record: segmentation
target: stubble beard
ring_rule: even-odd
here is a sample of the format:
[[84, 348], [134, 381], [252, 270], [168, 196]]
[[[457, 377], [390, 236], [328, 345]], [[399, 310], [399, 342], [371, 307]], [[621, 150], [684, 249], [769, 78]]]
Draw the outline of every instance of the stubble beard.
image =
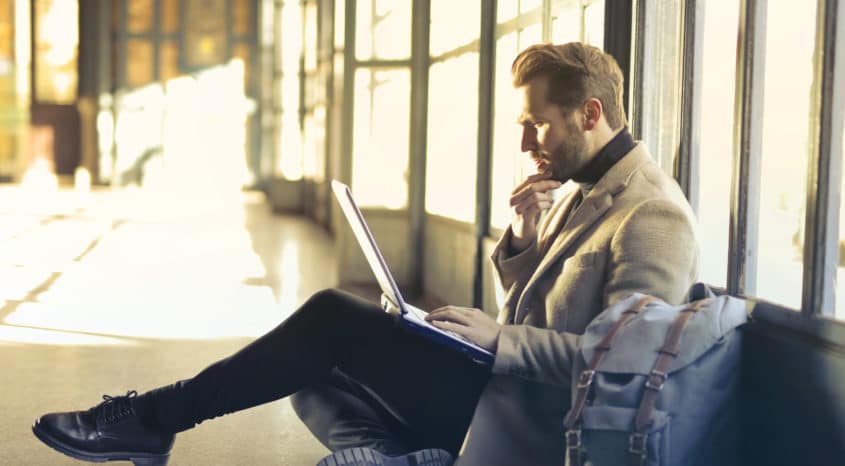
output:
[[585, 138], [580, 133], [577, 128], [570, 128], [570, 132], [573, 136], [567, 141], [562, 142], [552, 153], [548, 158], [550, 162], [552, 173], [551, 179], [564, 183], [568, 181], [580, 170], [587, 164], [586, 160], [587, 144]]

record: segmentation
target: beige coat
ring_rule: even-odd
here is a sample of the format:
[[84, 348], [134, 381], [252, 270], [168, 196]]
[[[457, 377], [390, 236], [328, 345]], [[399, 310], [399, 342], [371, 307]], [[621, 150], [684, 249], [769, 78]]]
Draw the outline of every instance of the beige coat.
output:
[[570, 403], [570, 372], [579, 335], [593, 318], [609, 305], [634, 292], [652, 294], [674, 304], [680, 302], [697, 275], [698, 256], [693, 214], [678, 185], [653, 162], [646, 148], [640, 143], [607, 172], [584, 199], [566, 224], [560, 228], [574, 198], [573, 194], [555, 204], [538, 228], [538, 241], [516, 256], [508, 257], [510, 229], [501, 238], [492, 257], [506, 296], [498, 321], [504, 325], [500, 334], [491, 380], [481, 396], [458, 463], [463, 466], [520, 465], [564, 465], [564, 435], [562, 422]]

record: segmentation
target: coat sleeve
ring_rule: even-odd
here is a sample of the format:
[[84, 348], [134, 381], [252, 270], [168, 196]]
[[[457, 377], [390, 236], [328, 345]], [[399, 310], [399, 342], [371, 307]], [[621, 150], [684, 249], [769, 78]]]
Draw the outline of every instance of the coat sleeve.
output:
[[499, 281], [505, 291], [509, 290], [517, 280], [519, 276], [527, 271], [532, 271], [536, 269], [539, 263], [540, 259], [538, 252], [536, 239], [524, 250], [519, 253], [514, 255], [510, 255], [510, 242], [512, 234], [510, 225], [505, 231], [496, 246], [491, 256], [492, 261]]
[[570, 333], [524, 325], [508, 325], [501, 327], [492, 372], [498, 375], [507, 375], [519, 377], [536, 382], [564, 386], [570, 386], [572, 365], [578, 350], [580, 336]]
[[[604, 308], [636, 292], [652, 295], [674, 304], [679, 303], [696, 276], [697, 266], [697, 249], [692, 219], [682, 208], [667, 200], [651, 200], [638, 205], [621, 223], [612, 239], [604, 292]], [[570, 385], [572, 367], [578, 352], [579, 335], [523, 325], [508, 325], [501, 328], [493, 369], [493, 373], [521, 377], [537, 382], [559, 385]]]

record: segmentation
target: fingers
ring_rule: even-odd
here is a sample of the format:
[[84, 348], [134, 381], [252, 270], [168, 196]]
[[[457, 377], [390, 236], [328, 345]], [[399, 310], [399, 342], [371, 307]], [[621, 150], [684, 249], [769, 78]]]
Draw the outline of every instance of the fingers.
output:
[[425, 317], [426, 320], [431, 321], [449, 321], [467, 326], [472, 320], [477, 311], [472, 309], [464, 308], [453, 306], [447, 306], [431, 312]]
[[528, 189], [515, 195], [510, 198], [510, 206], [513, 207], [526, 202], [552, 201], [552, 197], [550, 193], [542, 191], [535, 191]]
[[551, 200], [542, 200], [544, 201], [539, 201], [527, 203], [524, 203], [514, 207], [514, 212], [518, 215], [530, 218], [530, 216], [544, 210], [548, 210], [552, 207], [553, 203]]
[[512, 195], [523, 189], [528, 185], [535, 182], [543, 180], [548, 180], [552, 175], [551, 171], [546, 171], [536, 174], [530, 175], [512, 191]]
[[449, 321], [441, 321], [437, 320], [430, 323], [437, 328], [444, 330], [450, 331], [458, 334], [466, 338], [470, 338], [472, 333], [471, 328], [461, 324], [454, 323]]
[[555, 180], [541, 180], [525, 185], [520, 189], [513, 192], [510, 198], [510, 205], [514, 206], [534, 196], [538, 199], [551, 199], [549, 192], [560, 187], [561, 183]]

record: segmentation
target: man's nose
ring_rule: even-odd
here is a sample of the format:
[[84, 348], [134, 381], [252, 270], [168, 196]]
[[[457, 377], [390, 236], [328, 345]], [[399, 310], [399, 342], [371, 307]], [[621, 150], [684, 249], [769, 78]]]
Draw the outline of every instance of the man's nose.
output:
[[536, 134], [533, 128], [523, 127], [521, 144], [521, 148], [522, 152], [536, 151], [538, 148], [538, 146], [536, 138]]

